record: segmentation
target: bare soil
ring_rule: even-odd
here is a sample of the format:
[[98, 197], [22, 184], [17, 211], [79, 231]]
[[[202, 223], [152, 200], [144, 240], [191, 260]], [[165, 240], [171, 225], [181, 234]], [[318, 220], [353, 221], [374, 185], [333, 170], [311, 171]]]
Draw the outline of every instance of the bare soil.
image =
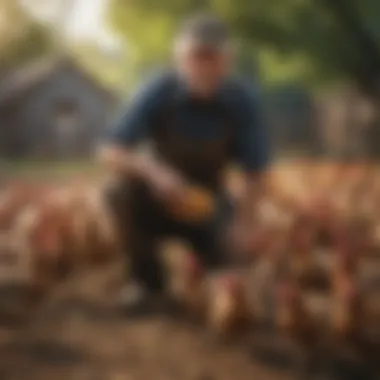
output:
[[239, 347], [218, 344], [210, 339], [202, 328], [189, 325], [182, 321], [175, 321], [161, 315], [139, 320], [129, 320], [119, 314], [115, 306], [115, 297], [117, 285], [117, 269], [110, 268], [78, 276], [62, 286], [36, 311], [24, 325], [15, 327], [5, 326], [0, 327], [0, 379], [9, 380], [169, 380], [230, 380], [234, 379], [245, 380], [282, 380], [294, 378], [288, 371], [268, 367], [252, 359], [247, 351]]

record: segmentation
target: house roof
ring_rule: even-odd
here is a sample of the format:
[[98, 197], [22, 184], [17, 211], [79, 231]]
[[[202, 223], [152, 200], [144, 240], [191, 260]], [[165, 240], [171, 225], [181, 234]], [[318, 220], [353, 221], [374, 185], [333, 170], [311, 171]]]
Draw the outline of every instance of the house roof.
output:
[[83, 68], [71, 58], [66, 56], [64, 57], [51, 57], [39, 60], [18, 68], [7, 74], [0, 82], [0, 107], [5, 106], [20, 98], [24, 95], [38, 86], [46, 82], [53, 75], [62, 70], [69, 68], [74, 70], [80, 73], [81, 77], [93, 87], [104, 95], [106, 99], [112, 102], [116, 100], [115, 94], [105, 88]]

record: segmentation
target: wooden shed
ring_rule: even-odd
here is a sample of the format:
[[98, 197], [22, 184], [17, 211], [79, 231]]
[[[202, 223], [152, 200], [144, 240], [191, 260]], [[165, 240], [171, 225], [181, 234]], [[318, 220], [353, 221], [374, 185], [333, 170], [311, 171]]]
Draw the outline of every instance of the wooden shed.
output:
[[103, 135], [107, 126], [107, 119], [118, 99], [111, 92], [104, 88], [90, 75], [70, 57], [61, 57], [43, 60], [18, 69], [8, 74], [0, 83], [0, 155], [4, 157], [32, 157], [61, 158], [84, 157], [90, 155], [96, 143]]

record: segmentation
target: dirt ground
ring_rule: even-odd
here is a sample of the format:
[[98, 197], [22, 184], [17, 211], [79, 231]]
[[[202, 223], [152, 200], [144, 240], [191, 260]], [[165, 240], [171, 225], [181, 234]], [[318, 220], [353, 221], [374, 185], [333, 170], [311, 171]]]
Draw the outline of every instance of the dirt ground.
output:
[[207, 334], [198, 327], [188, 325], [184, 322], [171, 320], [163, 316], [155, 316], [145, 320], [131, 321], [121, 317], [115, 310], [114, 298], [116, 283], [112, 274], [113, 270], [109, 270], [79, 276], [63, 286], [35, 314], [30, 321], [21, 327], [12, 329], [4, 327], [0, 328], [0, 379], [9, 380], [152, 380], [230, 380], [236, 378], [241, 379], [279, 380], [292, 379], [290, 375], [253, 362], [247, 352], [237, 347], [218, 345], [207, 338]]
[[[192, 326], [185, 322], [162, 315], [134, 321], [122, 317], [115, 307], [117, 290], [120, 285], [118, 265], [107, 268], [102, 268], [86, 273], [80, 273], [56, 290], [46, 302], [21, 326], [15, 323], [13, 327], [0, 325], [0, 380], [218, 380], [231, 380], [236, 378], [240, 380], [293, 380], [297, 378], [294, 365], [294, 355], [289, 355], [288, 348], [281, 347], [281, 339], [277, 336], [260, 335], [259, 331], [254, 332], [255, 344], [231, 345], [223, 345], [212, 340], [205, 330], [200, 327]], [[362, 371], [355, 373], [352, 366], [342, 373], [328, 377], [315, 377], [321, 380], [370, 380], [379, 378], [365, 375]], [[305, 379], [315, 379], [308, 375]]]

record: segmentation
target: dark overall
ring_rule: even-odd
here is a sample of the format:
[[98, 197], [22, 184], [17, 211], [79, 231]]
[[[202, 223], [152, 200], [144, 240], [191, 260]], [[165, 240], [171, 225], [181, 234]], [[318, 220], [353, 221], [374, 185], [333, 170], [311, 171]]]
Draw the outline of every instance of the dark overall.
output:
[[234, 130], [232, 120], [227, 111], [220, 105], [220, 114], [224, 124], [219, 138], [208, 141], [202, 141], [185, 138], [176, 131], [176, 108], [174, 103], [166, 108], [157, 117], [152, 135], [152, 151], [158, 158], [180, 172], [191, 183], [200, 185], [214, 192], [219, 202], [218, 210], [211, 220], [201, 224], [189, 224], [173, 220], [167, 213], [163, 204], [157, 201], [146, 184], [140, 181], [129, 182], [128, 189], [119, 189], [124, 195], [128, 194], [129, 202], [124, 203], [124, 211], [120, 209], [120, 202], [116, 207], [119, 212], [128, 212], [129, 218], [128, 222], [129, 232], [126, 238], [127, 252], [130, 258], [130, 269], [133, 278], [152, 292], [160, 292], [165, 287], [162, 264], [157, 249], [157, 243], [160, 239], [170, 236], [184, 238], [191, 244], [206, 268], [215, 268], [225, 264], [226, 255], [221, 248], [220, 235], [228, 215], [233, 210], [223, 188], [223, 172], [231, 158], [234, 145]]

